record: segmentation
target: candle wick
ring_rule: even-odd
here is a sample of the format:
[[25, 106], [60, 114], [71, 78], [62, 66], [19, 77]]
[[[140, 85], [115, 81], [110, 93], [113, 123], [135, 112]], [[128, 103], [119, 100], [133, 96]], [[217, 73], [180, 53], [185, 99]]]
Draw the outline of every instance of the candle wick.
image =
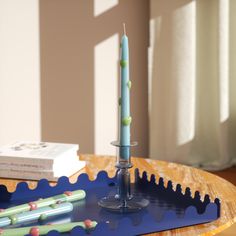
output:
[[124, 35], [126, 35], [126, 30], [125, 23], [123, 23], [123, 27]]

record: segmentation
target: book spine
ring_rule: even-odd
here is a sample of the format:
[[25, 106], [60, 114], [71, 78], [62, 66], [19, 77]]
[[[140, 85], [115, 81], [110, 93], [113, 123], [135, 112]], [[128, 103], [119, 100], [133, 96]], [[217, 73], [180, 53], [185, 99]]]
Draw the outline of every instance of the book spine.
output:
[[15, 170], [30, 171], [28, 170], [35, 171], [47, 171], [51, 170], [49, 165], [43, 165], [42, 163], [37, 165], [38, 164], [30, 163], [32, 164], [26, 163], [0, 163], [0, 170], [3, 169], [1, 170], [17, 169]]
[[26, 158], [17, 158], [1, 157], [0, 162], [0, 168], [1, 170], [1, 166], [5, 168], [5, 167], [10, 166], [13, 168], [18, 168], [16, 169], [23, 167], [28, 169], [30, 168], [38, 170], [47, 169], [52, 169], [53, 167], [53, 160], [49, 159], [44, 159]]
[[33, 180], [39, 180], [43, 178], [48, 180], [51, 181], [57, 181], [58, 179], [58, 177], [55, 177], [53, 172], [41, 172], [25, 171], [21, 171], [9, 169], [10, 170], [0, 170], [0, 176], [4, 178], [22, 179]]

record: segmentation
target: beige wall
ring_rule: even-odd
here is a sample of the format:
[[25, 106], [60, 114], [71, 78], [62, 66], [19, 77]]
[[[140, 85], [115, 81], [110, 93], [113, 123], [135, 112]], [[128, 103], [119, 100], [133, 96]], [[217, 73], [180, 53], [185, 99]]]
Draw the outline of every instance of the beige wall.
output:
[[[41, 83], [42, 139], [49, 141], [80, 143], [80, 153], [95, 153], [95, 138], [94, 140], [96, 120], [95, 122], [95, 107], [96, 99], [94, 93], [95, 89], [94, 72], [94, 48], [100, 43], [118, 33], [121, 35], [122, 31], [122, 22], [126, 23], [130, 44], [130, 73], [132, 82], [131, 109], [133, 119], [132, 128], [132, 139], [139, 141], [139, 146], [133, 150], [133, 155], [144, 156], [148, 156], [148, 103], [147, 88], [148, 84], [147, 69], [148, 29], [149, 13], [149, 1], [143, 0], [120, 0], [118, 4], [95, 17], [94, 14], [94, 1], [90, 0], [41, 0], [39, 5], [40, 9], [40, 38], [41, 70]], [[109, 129], [104, 125], [104, 133], [109, 133]], [[104, 124], [109, 121], [109, 117], [105, 117]], [[117, 78], [113, 83], [118, 83]], [[111, 116], [116, 114], [109, 113]], [[98, 153], [101, 154], [110, 154], [108, 153]]]

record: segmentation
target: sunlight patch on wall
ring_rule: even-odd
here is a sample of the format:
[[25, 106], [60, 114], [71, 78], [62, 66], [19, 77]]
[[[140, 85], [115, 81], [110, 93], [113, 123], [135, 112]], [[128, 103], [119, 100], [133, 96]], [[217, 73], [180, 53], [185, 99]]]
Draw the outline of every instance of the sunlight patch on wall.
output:
[[176, 24], [173, 28], [173, 32], [174, 37], [173, 42], [173, 61], [172, 65], [173, 71], [173, 76], [177, 81], [176, 93], [177, 119], [177, 146], [185, 144], [189, 142], [194, 138], [195, 132], [195, 109], [196, 103], [195, 99], [196, 85], [196, 20], [196, 3], [194, 1], [190, 3], [183, 6], [175, 11], [173, 20], [173, 24]]
[[111, 141], [117, 140], [118, 120], [118, 70], [119, 48], [119, 34], [114, 34], [114, 35], [103, 41], [95, 46], [94, 51], [94, 67], [95, 65], [94, 74], [94, 89], [95, 97], [94, 95], [95, 113], [95, 133], [94, 138], [95, 148], [95, 154], [106, 154], [115, 155], [116, 151], [114, 147], [110, 145]]
[[150, 117], [151, 115], [152, 109], [151, 111], [152, 105], [152, 85], [153, 77], [156, 72], [153, 70], [156, 70], [156, 68], [157, 67], [153, 66], [155, 60], [154, 57], [155, 53], [155, 49], [154, 45], [159, 43], [161, 32], [162, 17], [160, 16], [152, 19], [150, 19], [149, 24], [150, 25], [149, 30], [149, 36], [150, 34], [149, 41], [150, 42], [149, 45], [150, 45], [148, 49], [148, 104], [149, 110], [148, 108], [149, 114]]
[[96, 17], [102, 14], [112, 8], [116, 6], [117, 4], [118, 6], [119, 1], [117, 0], [94, 0], [94, 17]]
[[229, 4], [228, 0], [224, 0], [219, 2], [219, 77], [220, 99], [220, 122], [223, 122], [227, 120], [229, 116]]
[[21, 0], [23, 1], [13, 0], [11, 1], [3, 0], [0, 3], [0, 14], [1, 18], [0, 29], [0, 87], [0, 107], [1, 111], [0, 122], [0, 145], [22, 140], [40, 141], [41, 137], [40, 95], [40, 66], [39, 33], [39, 5], [38, 0]]

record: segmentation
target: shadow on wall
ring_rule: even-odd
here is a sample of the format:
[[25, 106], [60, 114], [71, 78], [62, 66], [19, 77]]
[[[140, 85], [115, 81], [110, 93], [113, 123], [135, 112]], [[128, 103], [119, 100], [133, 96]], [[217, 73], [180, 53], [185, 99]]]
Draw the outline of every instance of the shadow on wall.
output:
[[[115, 34], [122, 32], [122, 23], [126, 21], [130, 44], [130, 62], [131, 66], [130, 71], [133, 88], [131, 96], [131, 111], [133, 119], [132, 130], [132, 139], [139, 141], [139, 146], [134, 150], [133, 155], [144, 156], [148, 156], [148, 97], [147, 60], [149, 9], [148, 1], [136, 0], [120, 0], [117, 5], [103, 13], [95, 17], [94, 14], [94, 1], [80, 0], [42, 0], [39, 1], [40, 7], [40, 44], [41, 66], [41, 92], [42, 140], [60, 142], [80, 143], [80, 153], [94, 153], [94, 136], [95, 129], [94, 98], [94, 47], [101, 42]], [[109, 132], [109, 130], [104, 130], [104, 132]]]

